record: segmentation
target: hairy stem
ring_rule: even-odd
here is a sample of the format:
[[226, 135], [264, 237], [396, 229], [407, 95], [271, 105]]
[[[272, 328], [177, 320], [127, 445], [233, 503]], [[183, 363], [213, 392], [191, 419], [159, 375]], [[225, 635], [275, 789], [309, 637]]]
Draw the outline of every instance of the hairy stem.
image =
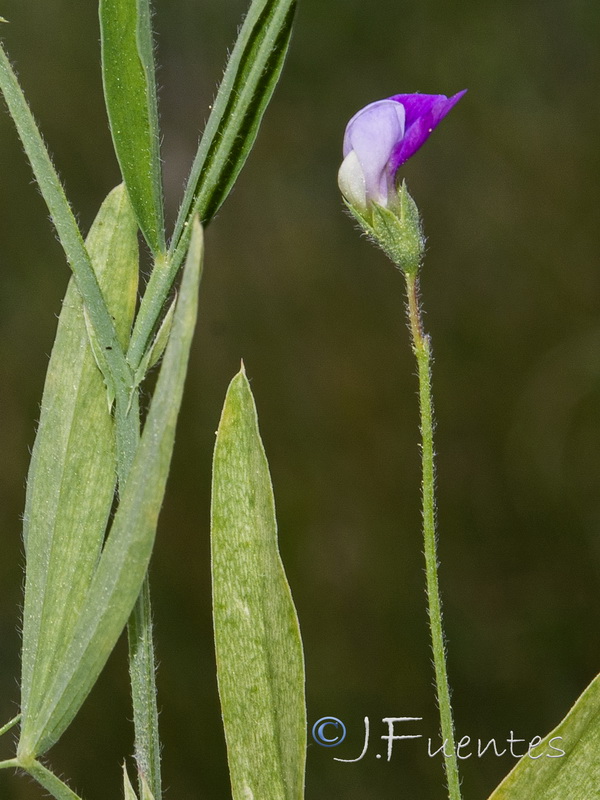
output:
[[[183, 256], [184, 250], [172, 256], [158, 256], [142, 299], [135, 323], [127, 355], [127, 360], [134, 373], [139, 366], [147, 349], [151, 344], [152, 333], [156, 329], [163, 309], [172, 287]], [[186, 233], [185, 246], [189, 243], [189, 237]]]
[[[156, 685], [155, 680], [155, 659], [153, 642], [149, 579], [146, 574], [140, 594], [128, 623], [129, 663], [135, 742], [135, 754], [138, 771], [143, 774], [156, 800], [161, 798], [160, 750]], [[139, 442], [139, 394], [135, 389], [131, 400], [125, 395], [117, 396], [115, 411], [118, 463], [118, 480], [121, 493], [126, 482]]]
[[1, 736], [10, 731], [14, 726], [20, 722], [21, 718], [21, 714], [20, 713], [17, 715], [2, 727], [0, 729], [0, 736]]
[[[129, 666], [135, 734], [135, 757], [139, 773], [144, 776], [155, 800], [160, 800], [161, 794], [160, 745], [158, 725], [157, 693], [155, 678], [156, 665], [153, 638], [149, 579], [147, 574], [141, 591], [128, 624], [129, 656]], [[144, 793], [140, 782], [140, 797]]]
[[418, 368], [421, 444], [422, 448], [422, 509], [428, 607], [441, 733], [444, 744], [444, 761], [450, 800], [461, 800], [460, 784], [455, 746], [454, 729], [447, 670], [438, 575], [435, 508], [435, 474], [433, 432], [433, 408], [431, 382], [431, 351], [429, 338], [424, 332], [418, 293], [418, 281], [416, 275], [406, 274], [406, 285], [408, 304], [408, 315], [413, 348]]
[[30, 163], [41, 193], [49, 210], [60, 241], [70, 265], [107, 363], [109, 371], [118, 390], [127, 390], [133, 383], [133, 377], [118, 341], [114, 325], [98, 283], [97, 278], [76, 221], [42, 138], [7, 56], [0, 44], [0, 88]]

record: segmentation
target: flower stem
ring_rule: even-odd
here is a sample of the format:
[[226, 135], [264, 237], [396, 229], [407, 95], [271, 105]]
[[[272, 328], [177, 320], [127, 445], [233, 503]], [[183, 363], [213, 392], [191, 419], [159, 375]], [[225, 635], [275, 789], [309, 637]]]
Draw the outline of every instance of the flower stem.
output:
[[408, 305], [408, 316], [413, 348], [418, 368], [421, 444], [422, 448], [422, 505], [426, 583], [430, 627], [441, 732], [444, 743], [444, 762], [450, 800], [461, 800], [460, 784], [455, 744], [453, 720], [447, 671], [438, 574], [435, 509], [435, 473], [433, 435], [433, 408], [431, 382], [431, 351], [429, 338], [424, 332], [418, 293], [418, 280], [415, 274], [405, 274]]

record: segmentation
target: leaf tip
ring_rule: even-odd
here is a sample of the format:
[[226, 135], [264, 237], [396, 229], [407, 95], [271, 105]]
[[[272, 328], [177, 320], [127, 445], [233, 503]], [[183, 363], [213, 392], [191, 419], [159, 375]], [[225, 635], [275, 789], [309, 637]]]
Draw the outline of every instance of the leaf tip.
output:
[[243, 359], [240, 360], [240, 368], [238, 372], [231, 381], [230, 388], [240, 395], [252, 395], [250, 386], [250, 382], [247, 376], [245, 365]]
[[124, 761], [123, 766], [123, 771], [124, 793], [124, 800], [137, 800], [137, 797], [130, 780], [127, 769], [126, 763]]

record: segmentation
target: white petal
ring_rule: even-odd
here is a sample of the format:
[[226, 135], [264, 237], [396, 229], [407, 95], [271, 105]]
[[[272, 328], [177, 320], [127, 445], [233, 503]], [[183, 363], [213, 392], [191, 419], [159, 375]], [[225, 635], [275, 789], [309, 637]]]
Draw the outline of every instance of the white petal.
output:
[[365, 179], [359, 160], [354, 151], [352, 149], [345, 158], [338, 172], [338, 184], [342, 193], [349, 204], [363, 211], [366, 211], [367, 205]]

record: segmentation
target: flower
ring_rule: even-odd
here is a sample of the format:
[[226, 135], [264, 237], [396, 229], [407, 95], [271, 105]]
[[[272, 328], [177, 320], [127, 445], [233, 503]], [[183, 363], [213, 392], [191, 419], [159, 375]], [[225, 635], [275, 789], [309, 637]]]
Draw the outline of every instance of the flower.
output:
[[424, 143], [435, 128], [467, 91], [463, 90], [449, 98], [443, 95], [413, 94], [400, 94], [369, 104], [352, 117], [346, 128], [343, 149], [344, 160], [338, 174], [338, 184], [347, 202], [358, 211], [366, 213], [373, 202], [386, 208], [396, 196], [395, 176], [398, 170]]

